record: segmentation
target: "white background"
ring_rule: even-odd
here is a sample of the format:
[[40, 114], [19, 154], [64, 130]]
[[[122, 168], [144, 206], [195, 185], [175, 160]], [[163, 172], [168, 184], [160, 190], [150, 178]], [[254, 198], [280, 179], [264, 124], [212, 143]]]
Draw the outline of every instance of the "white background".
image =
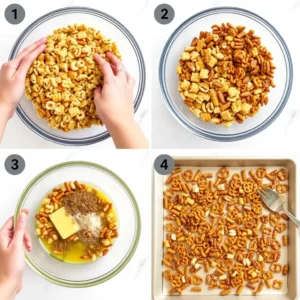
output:
[[[156, 34], [153, 38], [152, 51], [153, 70], [152, 75], [152, 144], [153, 148], [184, 148], [220, 148], [224, 149], [241, 148], [254, 148], [267, 146], [271, 149], [275, 148], [295, 147], [296, 143], [296, 138], [300, 125], [299, 117], [300, 115], [300, 93], [299, 76], [300, 68], [299, 47], [298, 30], [300, 23], [300, 0], [273, 1], [251, 0], [252, 1], [229, 0], [216, 0], [206, 1], [192, 0], [182, 1], [176, 0], [170, 1], [151, 0], [151, 11], [159, 4], [167, 3], [174, 7], [175, 13], [175, 18], [169, 25], [161, 25], [154, 21], [152, 23], [153, 30]], [[294, 82], [290, 98], [284, 110], [279, 117], [271, 126], [261, 133], [249, 139], [233, 143], [225, 143], [215, 142], [203, 139], [195, 135], [180, 125], [167, 108], [161, 95], [158, 78], [158, 69], [159, 59], [163, 48], [167, 40], [173, 31], [182, 23], [191, 16], [205, 9], [211, 8], [216, 6], [234, 6], [244, 8], [254, 12], [261, 16], [271, 23], [279, 32], [284, 39], [290, 51], [292, 57], [294, 69]]]
[[[143, 99], [136, 114], [136, 119], [147, 137], [150, 139], [150, 114], [149, 110], [150, 104], [150, 97], [149, 84], [151, 64], [149, 60], [150, 56], [150, 42], [149, 35], [146, 28], [139, 24], [148, 23], [150, 16], [147, 12], [148, 5], [146, 0], [129, 0], [125, 1], [119, 0], [52, 0], [45, 1], [35, 0], [19, 0], [15, 1], [9, 0], [0, 0], [0, 26], [1, 30], [0, 35], [1, 46], [0, 55], [0, 65], [7, 61], [10, 52], [14, 43], [23, 30], [31, 23], [44, 14], [59, 8], [70, 6], [84, 6], [93, 8], [107, 13], [114, 17], [124, 25], [133, 35], [140, 47], [143, 54], [146, 66], [146, 88]], [[16, 114], [9, 122], [1, 146], [1, 148], [60, 148], [64, 147], [45, 140], [34, 133], [22, 122]], [[12, 25], [7, 22], [3, 16], [6, 7], [13, 3], [17, 3], [23, 6], [26, 12], [26, 16], [23, 22], [17, 25]], [[113, 140], [110, 138], [100, 143], [85, 147], [92, 148], [114, 148]]]
[[127, 184], [135, 196], [138, 203], [141, 215], [142, 225], [142, 230], [139, 245], [134, 255], [129, 263], [120, 273], [110, 280], [100, 285], [94, 287], [81, 289], [73, 289], [58, 286], [47, 281], [39, 276], [30, 268], [26, 266], [23, 282], [23, 289], [16, 299], [25, 300], [52, 300], [56, 299], [73, 300], [92, 300], [96, 299], [107, 300], [132, 299], [133, 300], [150, 299], [150, 289], [151, 281], [150, 274], [151, 262], [150, 258], [151, 248], [151, 232], [150, 228], [151, 220], [151, 176], [148, 151], [125, 151], [127, 150], [114, 151], [113, 155], [107, 150], [102, 150], [100, 155], [98, 150], [87, 151], [81, 150], [74, 151], [64, 150], [59, 151], [43, 150], [24, 150], [16, 152], [25, 159], [26, 167], [22, 174], [15, 176], [9, 175], [3, 167], [5, 159], [12, 152], [7, 150], [0, 151], [0, 172], [1, 192], [0, 227], [14, 213], [16, 205], [21, 194], [24, 189], [31, 180], [43, 170], [55, 164], [71, 160], [86, 160], [100, 164], [110, 169], [122, 178]]
[[[163, 153], [180, 156], [189, 155], [197, 155], [227, 157], [280, 157], [291, 158], [300, 164], [300, 154], [297, 154], [297, 130], [300, 126], [299, 116], [300, 106], [300, 87], [298, 83], [300, 66], [298, 28], [299, 28], [300, 0], [270, 1], [211, 0], [213, 1], [189, 0], [158, 1], [154, 0], [50, 0], [46, 1], [30, 0], [18, 0], [14, 1], [0, 0], [1, 47], [0, 63], [6, 61], [13, 44], [22, 30], [39, 16], [54, 9], [71, 5], [80, 5], [93, 7], [113, 15], [131, 31], [141, 47], [147, 67], [147, 82], [148, 86], [152, 76], [152, 96], [148, 88], [138, 112], [137, 119], [146, 134], [150, 135], [150, 112], [148, 108], [151, 100], [153, 109], [152, 134], [154, 148], [220, 148], [205, 151], [193, 150], [153, 150], [150, 154], [146, 151], [111, 151], [104, 149], [100, 151], [74, 150], [55, 151], [39, 150], [0, 150], [0, 185], [1, 189], [0, 210], [0, 226], [13, 213], [20, 194], [31, 179], [47, 167], [63, 161], [85, 159], [104, 165], [122, 177], [132, 190], [138, 201], [142, 218], [142, 231], [140, 243], [135, 255], [125, 269], [114, 278], [98, 286], [86, 289], [70, 289], [57, 286], [41, 278], [27, 266], [24, 276], [24, 287], [17, 299], [26, 300], [54, 299], [79, 300], [86, 299], [117, 300], [121, 299], [142, 300], [150, 300], [151, 275], [150, 271], [151, 263], [151, 179], [150, 165], [156, 156]], [[264, 132], [250, 139], [232, 144], [212, 142], [197, 137], [183, 128], [172, 116], [166, 108], [159, 89], [158, 76], [158, 61], [165, 42], [175, 28], [191, 15], [204, 9], [223, 5], [239, 6], [251, 10], [264, 17], [279, 30], [289, 47], [294, 65], [294, 85], [289, 102], [280, 117]], [[2, 146], [4, 148], [53, 148], [62, 147], [46, 141], [34, 134], [15, 116], [8, 125]], [[8, 175], [3, 167], [5, 158], [12, 153], [20, 154], [24, 157], [27, 165], [25, 170], [21, 175], [15, 176]], [[4, 9], [13, 2], [23, 5], [26, 11], [26, 18], [21, 25], [10, 25], [3, 18]], [[169, 3], [174, 7], [176, 15], [174, 21], [168, 25], [159, 25], [153, 18], [154, 7], [162, 3]], [[113, 148], [113, 140], [109, 139], [88, 148]], [[261, 147], [261, 150], [247, 150], [247, 148]], [[300, 175], [297, 171], [298, 185], [300, 182]], [[227, 149], [240, 148], [244, 150], [225, 150]], [[298, 219], [300, 215], [300, 205], [298, 205]], [[152, 60], [148, 57], [152, 50]], [[151, 48], [151, 38], [153, 43]]]

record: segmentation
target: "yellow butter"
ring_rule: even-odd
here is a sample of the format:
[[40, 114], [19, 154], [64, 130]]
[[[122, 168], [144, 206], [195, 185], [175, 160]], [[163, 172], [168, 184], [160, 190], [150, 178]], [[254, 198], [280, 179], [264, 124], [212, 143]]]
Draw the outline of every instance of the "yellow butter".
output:
[[64, 207], [62, 207], [50, 215], [50, 219], [59, 233], [63, 240], [69, 237], [79, 231], [80, 229], [79, 225], [76, 223], [70, 215], [68, 215]]

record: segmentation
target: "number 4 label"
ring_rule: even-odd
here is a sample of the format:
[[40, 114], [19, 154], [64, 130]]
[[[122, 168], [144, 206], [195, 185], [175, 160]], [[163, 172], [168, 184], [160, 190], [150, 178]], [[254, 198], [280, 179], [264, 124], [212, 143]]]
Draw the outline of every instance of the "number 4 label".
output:
[[155, 159], [154, 166], [154, 170], [155, 168], [156, 172], [162, 175], [166, 175], [171, 173], [173, 170], [175, 166], [175, 163], [172, 157], [168, 155], [164, 154], [159, 156]]

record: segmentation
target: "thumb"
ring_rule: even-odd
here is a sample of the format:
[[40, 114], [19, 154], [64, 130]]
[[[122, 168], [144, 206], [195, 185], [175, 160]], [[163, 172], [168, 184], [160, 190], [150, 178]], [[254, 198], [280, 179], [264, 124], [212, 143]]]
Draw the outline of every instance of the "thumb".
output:
[[23, 244], [24, 236], [26, 230], [27, 222], [27, 216], [26, 212], [22, 211], [19, 215], [17, 223], [14, 231], [13, 242], [17, 245], [21, 245]]

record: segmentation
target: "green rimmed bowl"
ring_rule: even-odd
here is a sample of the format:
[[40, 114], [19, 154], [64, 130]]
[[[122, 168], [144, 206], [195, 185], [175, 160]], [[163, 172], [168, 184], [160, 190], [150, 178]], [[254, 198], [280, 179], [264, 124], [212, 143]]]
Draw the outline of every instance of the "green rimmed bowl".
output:
[[[141, 223], [139, 209], [135, 197], [124, 181], [114, 173], [108, 169], [100, 165], [93, 163], [81, 161], [73, 161], [55, 165], [42, 172], [33, 179], [24, 190], [20, 198], [16, 209], [15, 216], [17, 216], [23, 208], [28, 208], [30, 212], [28, 223], [28, 230], [32, 238], [33, 250], [29, 253], [25, 248], [25, 257], [29, 266], [40, 275], [46, 279], [56, 284], [68, 287], [87, 287], [100, 284], [112, 278], [122, 270], [128, 263], [134, 254], [139, 241], [141, 229]], [[119, 231], [119, 235], [109, 253], [104, 257], [92, 263], [86, 264], [68, 264], [54, 258], [46, 252], [39, 239], [35, 234], [35, 213], [39, 206], [42, 199], [47, 192], [66, 181], [70, 181], [75, 180], [88, 182], [102, 189], [110, 198], [114, 204], [118, 213]]]

